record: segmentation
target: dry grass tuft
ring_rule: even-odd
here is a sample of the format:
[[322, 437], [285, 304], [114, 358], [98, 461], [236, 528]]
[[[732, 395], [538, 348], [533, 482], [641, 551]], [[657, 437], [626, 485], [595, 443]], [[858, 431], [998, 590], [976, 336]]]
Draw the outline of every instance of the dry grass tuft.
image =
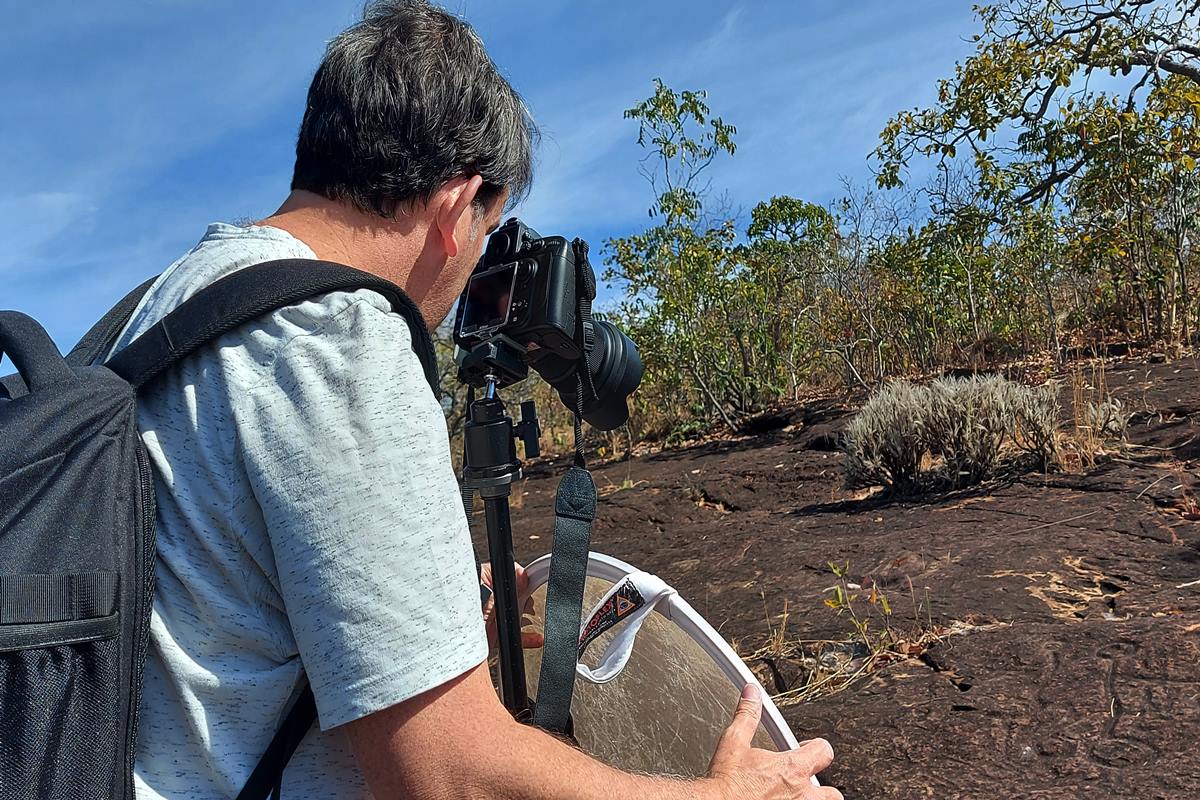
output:
[[849, 424], [844, 436], [845, 462], [845, 480], [847, 488], [861, 488], [874, 485], [886, 485], [904, 491], [915, 487], [928, 440], [924, 410], [930, 403], [930, 388], [899, 380], [890, 383], [873, 395]]
[[1072, 407], [1069, 421], [1064, 429], [1058, 382], [1051, 381], [1039, 387], [1030, 387], [999, 376], [937, 379], [924, 386], [898, 380], [875, 392], [848, 426], [844, 439], [846, 488], [854, 489], [883, 485], [904, 495], [930, 489], [959, 488], [988, 480], [1003, 468], [1090, 469], [1100, 460], [1124, 448], [1130, 413], [1124, 404], [1108, 392], [1102, 362], [1095, 363], [1086, 379], [1082, 366], [1072, 372]]
[[908, 585], [912, 611], [912, 619], [898, 617], [888, 596], [866, 578], [859, 584], [848, 579], [849, 564], [841, 566], [830, 563], [836, 582], [823, 593], [823, 604], [848, 622], [849, 630], [845, 638], [820, 640], [793, 638], [788, 630], [789, 614], [786, 604], [777, 626], [768, 619], [770, 635], [762, 646], [743, 656], [744, 660], [765, 679], [763, 684], [774, 687], [773, 698], [777, 704], [784, 707], [835, 695], [850, 688], [865, 678], [892, 665], [921, 659], [930, 648], [948, 637], [1001, 626], [1005, 623], [954, 622], [946, 625], [934, 624], [928, 613], [928, 602], [919, 600], [910, 580]]
[[1072, 417], [1070, 428], [1063, 436], [1063, 452], [1059, 460], [1060, 465], [1068, 469], [1089, 469], [1102, 459], [1123, 447], [1131, 414], [1120, 400], [1112, 396], [1108, 390], [1103, 361], [1097, 360], [1090, 370], [1090, 376], [1086, 376], [1082, 365], [1077, 365], [1072, 371]]

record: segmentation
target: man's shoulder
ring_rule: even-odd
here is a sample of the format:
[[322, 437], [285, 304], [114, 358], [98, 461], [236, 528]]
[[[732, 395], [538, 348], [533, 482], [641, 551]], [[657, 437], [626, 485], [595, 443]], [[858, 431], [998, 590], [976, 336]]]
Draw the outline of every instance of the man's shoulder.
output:
[[325, 334], [329, 336], [386, 334], [390, 335], [402, 330], [408, 339], [408, 328], [403, 318], [392, 313], [390, 302], [382, 295], [370, 289], [340, 290], [314, 296], [271, 313], [247, 325], [247, 329], [260, 328], [268, 330], [272, 335], [287, 341], [297, 335]]
[[[318, 375], [328, 370], [349, 370], [356, 366], [376, 366], [375, 361], [416, 358], [412, 348], [411, 332], [405, 318], [392, 313], [389, 300], [368, 288], [351, 291], [338, 291], [316, 296], [268, 314], [225, 336], [215, 344], [218, 352], [241, 352], [259, 363], [271, 362], [272, 370], [295, 361], [320, 362], [312, 371]], [[372, 377], [379, 370], [372, 369], [354, 376], [361, 380]]]
[[282, 230], [264, 226], [211, 223], [198, 243], [164, 270], [141, 299], [116, 344], [116, 349], [123, 347], [182, 304], [210, 285], [251, 265], [277, 259], [294, 258], [315, 258], [313, 251], [304, 243]]
[[[244, 367], [268, 367], [300, 337], [320, 336], [326, 347], [350, 346], [351, 338], [384, 337], [390, 344], [411, 347], [411, 337], [406, 321], [391, 312], [390, 302], [377, 292], [366, 290], [337, 291], [319, 295], [259, 317], [216, 340], [197, 354], [196, 359], [216, 358]], [[266, 226], [213, 223], [198, 244], [171, 265], [159, 277], [141, 301], [116, 346], [120, 349], [203, 289], [254, 264], [281, 259], [316, 259], [308, 246], [285, 231]]]

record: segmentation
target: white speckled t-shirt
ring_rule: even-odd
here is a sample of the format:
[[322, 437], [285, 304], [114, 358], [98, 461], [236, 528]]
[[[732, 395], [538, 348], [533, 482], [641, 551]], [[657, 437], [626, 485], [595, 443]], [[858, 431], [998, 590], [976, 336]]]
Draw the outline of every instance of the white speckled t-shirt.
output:
[[[340, 726], [460, 676], [487, 657], [470, 537], [450, 461], [444, 417], [412, 349], [408, 326], [376, 292], [331, 293], [266, 316], [210, 344], [157, 381], [139, 401], [139, 426], [153, 464], [158, 506], [156, 588], [135, 771], [138, 798], [234, 798], [271, 738], [306, 672], [316, 697], [320, 728], [311, 730], [285, 772], [284, 796], [309, 800], [370, 797]], [[275, 258], [313, 258], [309, 247], [278, 228], [214, 224], [196, 247], [165, 271], [140, 305], [117, 347], [123, 346], [201, 288], [240, 268]]]

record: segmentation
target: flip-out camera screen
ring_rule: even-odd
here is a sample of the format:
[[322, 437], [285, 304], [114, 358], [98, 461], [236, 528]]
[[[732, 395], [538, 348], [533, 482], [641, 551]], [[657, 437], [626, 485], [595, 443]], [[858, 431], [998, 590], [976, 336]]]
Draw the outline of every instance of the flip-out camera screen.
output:
[[471, 277], [468, 284], [460, 331], [460, 335], [467, 335], [483, 329], [499, 327], [507, 321], [517, 263], [510, 263]]

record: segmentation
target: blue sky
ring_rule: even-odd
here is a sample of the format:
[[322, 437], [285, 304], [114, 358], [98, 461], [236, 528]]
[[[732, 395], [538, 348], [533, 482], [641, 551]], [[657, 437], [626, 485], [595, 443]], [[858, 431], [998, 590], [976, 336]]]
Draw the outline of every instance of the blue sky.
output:
[[[359, 16], [361, 0], [121, 0], [99, 2], [0, 0], [0, 222], [0, 306], [27, 311], [43, 322], [61, 346], [67, 347], [124, 291], [163, 268], [194, 244], [210, 221], [264, 217], [287, 193], [294, 139], [307, 86], [327, 40]], [[935, 81], [971, 48], [965, 40], [973, 29], [968, 0], [861, 0], [857, 2], [763, 0], [727, 3], [698, 0], [587, 3], [567, 0], [447, 0], [446, 6], [475, 24], [497, 63], [528, 101], [544, 132], [533, 193], [518, 212], [540, 232], [584, 236], [598, 249], [605, 238], [637, 231], [646, 224], [651, 192], [638, 173], [636, 127], [621, 111], [649, 94], [654, 76], [677, 88], [707, 88], [712, 109], [739, 128], [738, 153], [712, 168], [713, 188], [727, 193], [733, 208], [745, 209], [777, 193], [825, 203], [839, 195], [841, 175], [863, 184], [872, 180], [866, 159], [882, 126], [896, 110], [932, 101]]]

